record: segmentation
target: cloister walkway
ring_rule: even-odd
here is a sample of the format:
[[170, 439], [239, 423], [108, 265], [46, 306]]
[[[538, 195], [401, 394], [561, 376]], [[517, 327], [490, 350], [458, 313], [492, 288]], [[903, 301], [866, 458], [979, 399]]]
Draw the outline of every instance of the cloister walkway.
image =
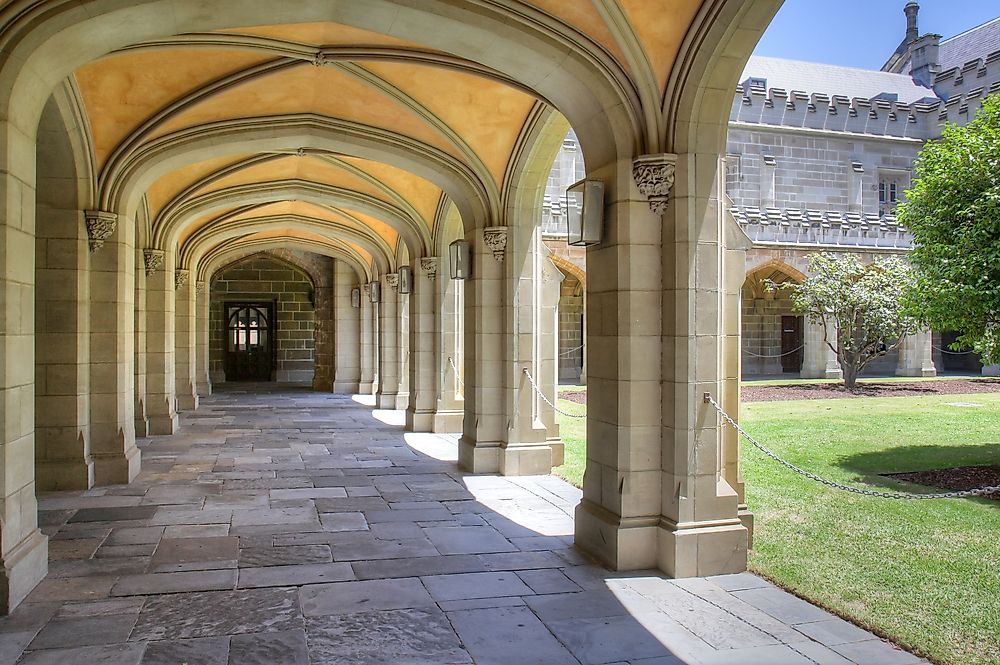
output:
[[143, 473], [131, 484], [40, 497], [40, 523], [51, 538], [49, 575], [11, 616], [0, 620], [0, 665], [69, 663], [120, 665], [450, 664], [731, 663], [908, 663], [920, 660], [750, 574], [672, 581], [657, 573], [612, 573], [593, 565], [572, 548], [573, 514], [580, 492], [555, 477], [471, 476], [458, 471], [453, 437], [403, 433], [401, 412], [375, 411], [365, 400], [273, 385], [224, 389], [205, 399], [201, 409], [185, 414], [180, 434], [142, 440]]

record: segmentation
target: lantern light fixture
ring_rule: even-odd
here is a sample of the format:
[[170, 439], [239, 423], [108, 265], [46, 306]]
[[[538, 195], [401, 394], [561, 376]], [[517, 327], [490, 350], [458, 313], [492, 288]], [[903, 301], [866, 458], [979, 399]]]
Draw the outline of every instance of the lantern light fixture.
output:
[[361, 304], [361, 288], [356, 287], [351, 290], [351, 304], [352, 308], [360, 308]]
[[413, 274], [411, 266], [400, 266], [398, 270], [399, 279], [398, 286], [398, 292], [401, 294], [410, 294], [413, 290]]
[[379, 303], [381, 299], [381, 287], [380, 282], [376, 281], [372, 281], [369, 286], [369, 294], [370, 302], [375, 303]]
[[599, 180], [584, 179], [568, 187], [565, 196], [565, 211], [568, 227], [567, 244], [573, 246], [589, 246], [598, 244], [601, 240], [603, 222], [604, 202], [604, 183]]
[[453, 241], [449, 246], [449, 255], [450, 273], [451, 279], [458, 280], [463, 280], [468, 278], [471, 274], [471, 252], [470, 243], [466, 240], [461, 239]]

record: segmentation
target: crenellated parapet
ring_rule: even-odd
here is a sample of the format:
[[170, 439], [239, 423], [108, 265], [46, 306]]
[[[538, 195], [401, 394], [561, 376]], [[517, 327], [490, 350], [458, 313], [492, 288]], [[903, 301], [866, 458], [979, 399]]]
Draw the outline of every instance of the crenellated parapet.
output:
[[789, 244], [831, 247], [896, 249], [907, 250], [912, 248], [912, 235], [890, 215], [848, 213], [810, 209], [735, 207], [730, 208], [730, 213], [754, 244]]

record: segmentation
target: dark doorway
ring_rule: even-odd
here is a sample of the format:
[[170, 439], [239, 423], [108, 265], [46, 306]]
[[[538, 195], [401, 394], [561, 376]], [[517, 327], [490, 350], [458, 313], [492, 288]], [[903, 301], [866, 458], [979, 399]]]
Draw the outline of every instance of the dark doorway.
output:
[[951, 350], [950, 345], [956, 342], [961, 333], [953, 331], [942, 331], [941, 336], [940, 347], [943, 370], [947, 372], [974, 373], [980, 373], [983, 366], [979, 355], [967, 348], [960, 351]]
[[227, 381], [269, 381], [273, 379], [274, 355], [273, 303], [225, 303], [226, 319], [226, 348], [224, 368]]
[[803, 347], [804, 337], [803, 316], [781, 316], [781, 353], [782, 371], [786, 373], [798, 373], [801, 369], [803, 358]]

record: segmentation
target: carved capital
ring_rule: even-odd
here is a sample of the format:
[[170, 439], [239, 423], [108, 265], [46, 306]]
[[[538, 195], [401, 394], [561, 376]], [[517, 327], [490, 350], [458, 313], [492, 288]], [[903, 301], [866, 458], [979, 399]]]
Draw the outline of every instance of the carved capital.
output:
[[495, 259], [499, 262], [503, 261], [507, 244], [508, 232], [508, 227], [504, 226], [498, 226], [496, 227], [489, 227], [484, 229], [484, 240], [487, 246], [492, 252]]
[[195, 284], [196, 293], [202, 294], [206, 292], [206, 282], [198, 280]]
[[434, 281], [437, 275], [439, 263], [439, 257], [425, 257], [420, 259], [420, 266], [421, 268], [427, 276], [429, 280]]
[[321, 50], [319, 50], [313, 55], [312, 64], [317, 67], [322, 67], [328, 63], [326, 54]]
[[143, 252], [144, 263], [146, 275], [152, 275], [163, 265], [165, 258], [165, 251], [156, 249], [144, 249]]
[[370, 294], [371, 284], [367, 282], [361, 285], [361, 287], [363, 293], [366, 297], [370, 296]]
[[398, 273], [390, 273], [385, 276], [386, 284], [391, 287], [394, 291], [398, 290], [399, 282], [399, 277]]
[[639, 190], [648, 200], [651, 211], [658, 215], [662, 215], [666, 210], [670, 194], [674, 184], [677, 155], [668, 153], [642, 155], [633, 161], [633, 175]]
[[175, 288], [179, 289], [180, 288], [187, 284], [190, 276], [189, 270], [183, 269], [175, 270]]
[[93, 252], [101, 248], [106, 240], [116, 232], [118, 215], [114, 213], [96, 210], [90, 210], [84, 212], [90, 252]]

